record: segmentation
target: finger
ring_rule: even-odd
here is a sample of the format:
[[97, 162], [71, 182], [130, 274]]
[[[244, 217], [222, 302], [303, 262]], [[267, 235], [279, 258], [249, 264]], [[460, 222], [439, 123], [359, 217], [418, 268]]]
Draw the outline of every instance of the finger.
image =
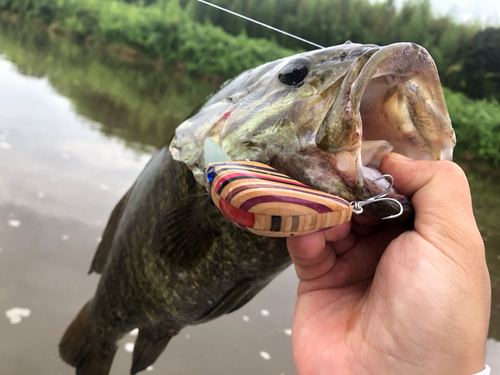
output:
[[462, 169], [455, 163], [448, 161], [434, 161], [414, 160], [400, 154], [394, 153], [390, 153], [382, 159], [380, 168], [382, 173], [390, 173], [394, 178], [394, 185], [397, 191], [407, 196], [411, 196], [419, 190], [429, 183], [436, 185], [444, 182], [445, 188], [464, 190], [466, 198], [469, 194], [468, 183], [465, 175]]
[[[335, 263], [328, 272], [314, 279], [302, 280], [299, 286], [298, 294], [324, 289], [345, 287], [373, 277], [379, 261], [388, 244], [395, 238], [405, 230], [399, 227], [387, 225], [371, 236], [357, 239], [350, 248], [341, 255], [337, 257]], [[332, 243], [333, 250], [337, 254], [336, 243]], [[349, 236], [339, 242], [348, 241], [350, 234]]]
[[396, 191], [411, 197], [416, 212], [415, 221], [415, 230], [431, 243], [438, 248], [452, 251], [456, 248], [469, 249], [478, 249], [482, 253], [482, 241], [474, 219], [468, 182], [464, 173], [459, 166], [454, 163], [446, 161], [415, 161], [398, 154], [392, 153], [383, 158], [380, 169], [384, 173], [390, 173], [394, 178]]
[[319, 233], [323, 233], [326, 242], [327, 241], [334, 242], [340, 240], [344, 238], [348, 235], [351, 230], [352, 222], [348, 222], [338, 226], [334, 227], [327, 230]]
[[339, 256], [343, 254], [349, 250], [354, 247], [359, 238], [358, 234], [357, 236], [352, 230], [346, 237], [340, 240], [331, 243], [333, 249], [336, 255]]
[[340, 226], [332, 228], [323, 232], [318, 232], [307, 235], [287, 238], [287, 245], [299, 279], [303, 280], [307, 280], [318, 277], [326, 273], [335, 265], [336, 255], [333, 250], [329, 241], [337, 241], [347, 236], [350, 230], [351, 223], [349, 222]]

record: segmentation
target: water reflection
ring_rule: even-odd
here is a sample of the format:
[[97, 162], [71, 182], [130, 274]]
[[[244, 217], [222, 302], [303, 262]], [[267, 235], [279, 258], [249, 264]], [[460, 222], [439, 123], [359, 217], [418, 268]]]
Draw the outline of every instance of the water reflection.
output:
[[112, 136], [116, 135], [138, 149], [146, 145], [161, 146], [169, 138], [176, 126], [184, 120], [194, 108], [216, 89], [218, 85], [178, 73], [175, 69], [158, 69], [154, 63], [140, 58], [134, 63], [128, 62], [96, 47], [69, 43], [63, 38], [49, 34], [43, 28], [34, 24], [18, 25], [3, 23], [1, 27], [2, 36], [1, 49], [6, 58], [15, 64], [19, 72], [28, 76], [47, 79], [58, 92], [70, 100], [75, 112], [95, 122], [103, 133]]
[[[0, 359], [2, 370], [9, 374], [39, 373], [42, 368], [48, 373], [72, 374], [72, 370], [58, 358], [57, 344], [61, 334], [79, 309], [94, 292], [97, 277], [85, 274], [111, 209], [135, 179], [155, 148], [164, 144], [178, 125], [216, 86], [178, 73], [174, 69], [158, 71], [154, 64], [142, 61], [131, 64], [98, 49], [69, 43], [62, 38], [49, 35], [39, 26], [0, 23], [0, 230], [0, 306], [3, 314], [10, 310], [9, 318], [0, 319]], [[249, 304], [237, 312], [199, 327], [185, 329], [171, 344], [154, 367], [153, 372], [168, 370], [168, 374], [233, 374], [236, 368], [242, 374], [295, 374], [289, 336], [295, 297], [296, 280], [292, 270], [287, 270]], [[493, 304], [487, 362], [500, 372], [500, 363], [493, 362], [499, 355], [500, 321], [500, 173], [488, 165], [464, 163], [472, 187], [476, 216], [487, 246], [487, 258], [493, 285]], [[127, 336], [118, 352], [113, 369], [114, 374], [126, 374], [130, 365], [130, 348], [135, 336]]]

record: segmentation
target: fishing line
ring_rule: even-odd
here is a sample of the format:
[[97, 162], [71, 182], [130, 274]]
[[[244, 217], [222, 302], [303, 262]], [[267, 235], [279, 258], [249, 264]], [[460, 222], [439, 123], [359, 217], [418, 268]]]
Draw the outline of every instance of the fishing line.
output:
[[217, 5], [204, 0], [197, 0], [200, 2], [218, 9], [236, 16], [252, 22], [288, 36], [322, 49], [326, 48], [325, 47], [310, 41], [289, 33], [269, 25], [251, 18], [245, 16]]

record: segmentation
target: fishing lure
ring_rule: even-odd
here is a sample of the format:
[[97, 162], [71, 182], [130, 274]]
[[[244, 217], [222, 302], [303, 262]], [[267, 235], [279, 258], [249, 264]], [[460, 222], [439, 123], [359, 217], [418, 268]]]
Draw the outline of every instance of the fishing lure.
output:
[[350, 220], [353, 209], [350, 203], [341, 198], [315, 190], [262, 163], [246, 161], [239, 162], [225, 162], [208, 164], [206, 171], [209, 191], [212, 201], [229, 220], [246, 230], [264, 236], [279, 237], [310, 233], [342, 224]]
[[232, 161], [214, 141], [208, 138], [205, 142], [205, 173], [207, 180], [207, 189], [214, 204], [226, 218], [243, 229], [259, 235], [271, 237], [284, 237], [302, 235], [341, 225], [351, 220], [352, 214], [361, 214], [365, 205], [384, 200], [390, 200], [399, 204], [400, 212], [383, 219], [390, 219], [400, 216], [403, 211], [403, 207], [397, 200], [387, 197], [389, 189], [392, 187], [393, 179], [391, 175], [384, 175], [379, 178], [390, 178], [390, 187], [380, 194], [364, 201], [349, 202], [339, 197], [316, 190], [288, 176], [265, 164], [251, 161]]

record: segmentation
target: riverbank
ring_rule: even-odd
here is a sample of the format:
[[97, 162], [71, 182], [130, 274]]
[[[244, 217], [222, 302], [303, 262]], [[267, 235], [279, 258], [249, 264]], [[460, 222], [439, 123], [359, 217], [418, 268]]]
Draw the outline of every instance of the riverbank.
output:
[[243, 71], [270, 61], [291, 55], [297, 52], [280, 46], [268, 40], [247, 38], [244, 34], [231, 36], [219, 27], [194, 22], [189, 15], [189, 11], [182, 8], [177, 0], [172, 0], [160, 5], [146, 7], [114, 0], [101, 1], [97, 0], [46, 0], [42, 2], [34, 2], [26, 0], [0, 0], [0, 12], [8, 11], [8, 17], [12, 20], [30, 20], [37, 19], [50, 26], [51, 30], [82, 42], [101, 43], [118, 46], [133, 55], [139, 52], [153, 59], [161, 59], [165, 64], [181, 63], [187, 71], [217, 75], [227, 78], [232, 77]]

